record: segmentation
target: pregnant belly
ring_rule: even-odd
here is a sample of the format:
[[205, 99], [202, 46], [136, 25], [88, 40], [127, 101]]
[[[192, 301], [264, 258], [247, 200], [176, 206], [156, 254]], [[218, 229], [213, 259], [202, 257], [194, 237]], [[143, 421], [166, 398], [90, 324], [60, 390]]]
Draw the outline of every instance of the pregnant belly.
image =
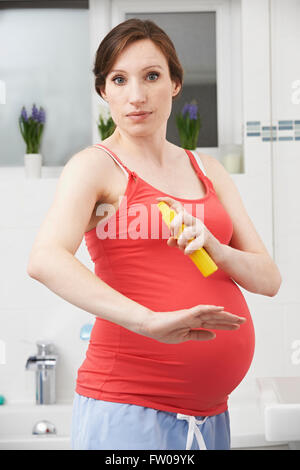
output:
[[255, 337], [252, 320], [246, 301], [238, 286], [220, 270], [209, 279], [203, 280], [203, 285], [190, 283], [180, 290], [172, 289], [172, 285], [149, 296], [147, 302], [143, 301], [138, 288], [135, 292], [122, 292], [127, 296], [155, 311], [172, 311], [187, 308], [200, 304], [222, 305], [226, 311], [245, 317], [247, 321], [235, 331], [215, 330], [216, 338], [208, 341], [189, 341], [177, 344], [166, 344], [134, 333], [113, 323], [97, 318], [92, 333], [86, 360], [82, 367], [85, 379], [90, 375], [94, 385], [108, 399], [137, 403], [151, 403], [159, 409], [175, 409], [182, 408], [192, 411], [194, 415], [213, 414], [218, 405], [226, 403], [228, 396], [240, 383], [250, 367], [254, 352]]
[[208, 414], [218, 406], [227, 402], [228, 395], [238, 386], [250, 367], [254, 351], [254, 329], [247, 305], [245, 301], [240, 303], [239, 314], [246, 317], [247, 321], [237, 330], [231, 331], [214, 330], [216, 334], [215, 339], [207, 341], [189, 341], [178, 344], [167, 344], [135, 334], [124, 328], [103, 320], [97, 320], [94, 328], [88, 354], [89, 360], [89, 368], [95, 378], [95, 367], [98, 371], [102, 391], [108, 397], [126, 397], [129, 403], [132, 397], [140, 403], [144, 401], [153, 403], [159, 409], [183, 408], [196, 415]]
[[184, 407], [192, 409], [208, 409], [226, 400], [228, 395], [238, 386], [250, 367], [254, 351], [254, 330], [250, 316], [245, 315], [248, 319], [238, 330], [230, 331], [215, 330], [216, 335], [215, 339], [208, 341], [190, 341], [178, 344], [166, 344], [140, 337], [134, 348], [123, 347], [129, 338], [127, 332], [122, 332], [122, 340], [117, 359], [117, 365], [115, 369], [124, 379], [123, 387], [128, 391], [140, 390], [143, 383], [142, 390], [154, 396], [164, 395], [168, 397], [169, 403], [177, 402], [179, 397], [186, 402]]

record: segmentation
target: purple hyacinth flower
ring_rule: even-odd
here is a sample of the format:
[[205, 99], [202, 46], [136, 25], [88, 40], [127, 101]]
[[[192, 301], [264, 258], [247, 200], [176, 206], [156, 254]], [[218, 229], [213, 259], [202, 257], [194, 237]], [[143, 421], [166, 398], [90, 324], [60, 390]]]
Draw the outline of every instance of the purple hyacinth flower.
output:
[[25, 107], [23, 106], [21, 114], [21, 116], [23, 119], [23, 120], [27, 122], [28, 120], [27, 112], [26, 111]]
[[197, 120], [197, 115], [198, 109], [197, 105], [193, 104], [185, 104], [184, 109], [183, 107], [182, 113], [183, 117], [186, 113], [188, 113], [191, 120]]
[[45, 112], [43, 108], [40, 108], [38, 119], [38, 121], [42, 124], [46, 123], [45, 122]]
[[35, 104], [34, 104], [32, 108], [32, 116], [31, 116], [33, 120], [38, 121], [39, 119], [39, 113], [37, 108]]
[[182, 110], [182, 114], [183, 116], [188, 112], [189, 108], [189, 104], [185, 104]]
[[191, 104], [189, 109], [190, 119], [192, 120], [196, 120], [197, 118], [197, 114], [198, 108], [197, 110], [197, 105]]

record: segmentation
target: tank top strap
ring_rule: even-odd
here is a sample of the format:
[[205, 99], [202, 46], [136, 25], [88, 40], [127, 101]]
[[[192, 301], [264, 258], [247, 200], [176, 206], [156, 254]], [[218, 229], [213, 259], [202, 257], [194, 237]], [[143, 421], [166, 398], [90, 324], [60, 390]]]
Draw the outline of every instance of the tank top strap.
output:
[[[99, 148], [103, 150], [111, 156], [115, 162], [119, 165], [122, 170], [127, 176], [131, 176], [136, 177], [136, 172], [132, 171], [121, 161], [117, 155], [102, 144], [94, 144], [93, 147]], [[197, 173], [197, 174], [201, 173], [205, 175], [206, 177], [206, 172], [203, 164], [199, 156], [196, 151], [190, 150], [185, 149], [185, 150], [189, 157]]]
[[92, 146], [103, 150], [110, 155], [113, 159], [120, 167], [125, 174], [129, 177], [130, 175], [135, 176], [135, 173], [126, 167], [119, 158], [116, 154], [103, 145], [101, 144], [95, 144]]
[[199, 168], [206, 177], [206, 172], [203, 164], [200, 158], [200, 157], [195, 150], [186, 150], [186, 151], [188, 154], [197, 173], [199, 173]]

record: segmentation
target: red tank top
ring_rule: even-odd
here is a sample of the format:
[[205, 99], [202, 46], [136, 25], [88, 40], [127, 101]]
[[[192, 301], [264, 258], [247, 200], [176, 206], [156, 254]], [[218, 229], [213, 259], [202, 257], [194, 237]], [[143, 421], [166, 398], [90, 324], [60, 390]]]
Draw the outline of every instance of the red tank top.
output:
[[[249, 310], [243, 295], [236, 283], [221, 268], [205, 279], [189, 257], [176, 247], [167, 247], [169, 230], [162, 220], [155, 198], [166, 194], [149, 184], [124, 165], [117, 156], [103, 145], [98, 145], [115, 160], [128, 175], [126, 191], [117, 211], [85, 234], [86, 246], [95, 265], [95, 274], [117, 291], [154, 311], [170, 311], [189, 308], [199, 304], [223, 305], [226, 311], [246, 317], [247, 321], [236, 331], [215, 330], [216, 338], [209, 341], [189, 341], [178, 344], [165, 344], [132, 332], [114, 323], [97, 317], [93, 327], [85, 359], [78, 370], [76, 392], [85, 396], [106, 401], [133, 404], [166, 411], [197, 416], [207, 416], [222, 413], [227, 409], [228, 396], [239, 384], [249, 369], [254, 352], [254, 329]], [[201, 170], [193, 153], [185, 150], [196, 172], [206, 189], [204, 197], [197, 199], [184, 199], [167, 195], [180, 201], [191, 214], [199, 217], [198, 208], [203, 215], [202, 221], [215, 237], [223, 244], [229, 244], [233, 230], [232, 221], [218, 198], [211, 181]], [[103, 235], [106, 227], [108, 235], [107, 239]], [[153, 229], [156, 225], [159, 220], [159, 230]], [[112, 235], [116, 227], [116, 236]]]

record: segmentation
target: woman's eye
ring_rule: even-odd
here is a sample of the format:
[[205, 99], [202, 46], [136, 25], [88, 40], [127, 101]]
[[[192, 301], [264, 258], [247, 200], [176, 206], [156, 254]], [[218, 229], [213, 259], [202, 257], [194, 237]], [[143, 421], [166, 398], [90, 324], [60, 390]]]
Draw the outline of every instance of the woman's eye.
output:
[[[116, 77], [112, 79], [112, 82], [114, 82], [119, 79], [122, 79], [122, 77]], [[117, 82], [117, 84], [118, 84], [118, 83]]]
[[[159, 74], [159, 73], [154, 72], [150, 72], [148, 75], [148, 76], [151, 75], [156, 75], [158, 78]], [[153, 81], [152, 79], [151, 81]]]
[[[116, 80], [120, 80], [121, 79], [122, 81], [123, 77], [121, 76], [117, 76], [113, 78], [112, 81], [118, 85], [119, 83], [120, 85], [123, 83], [117, 82], [116, 81]], [[160, 74], [156, 72], [152, 72], [148, 73], [147, 77], [150, 76], [156, 75], [158, 77]], [[152, 81], [157, 81], [155, 80], [149, 80]]]

